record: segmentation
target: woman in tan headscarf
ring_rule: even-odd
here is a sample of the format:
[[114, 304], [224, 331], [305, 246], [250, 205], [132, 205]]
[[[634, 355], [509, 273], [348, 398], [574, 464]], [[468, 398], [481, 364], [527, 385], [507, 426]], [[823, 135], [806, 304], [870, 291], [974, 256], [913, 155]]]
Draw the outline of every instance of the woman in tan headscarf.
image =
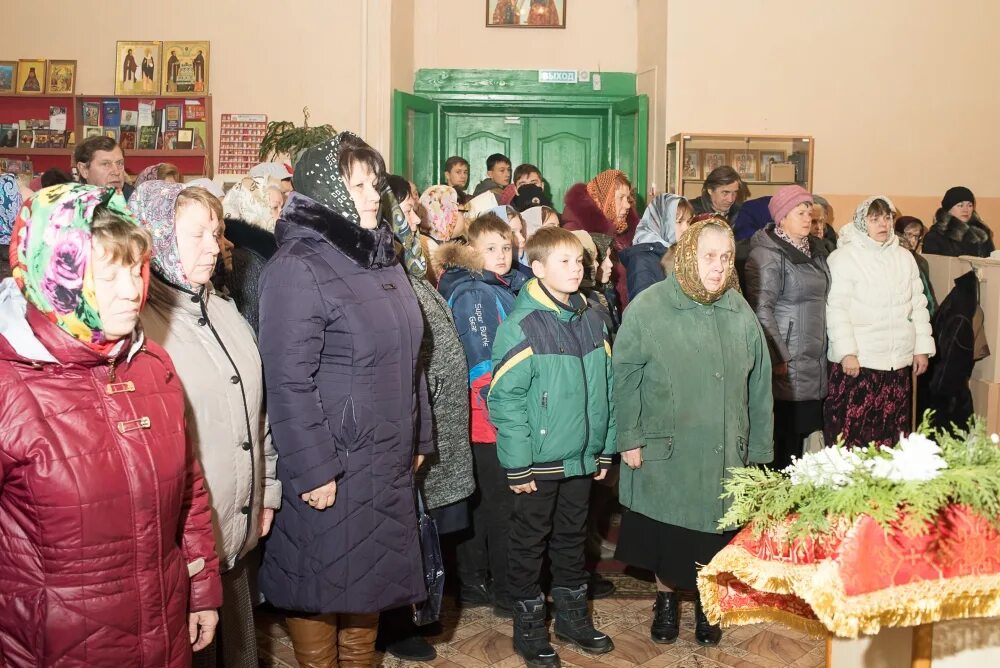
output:
[[[605, 170], [589, 182], [575, 184], [567, 190], [564, 198], [563, 227], [569, 231], [579, 230], [606, 235], [613, 238], [612, 258], [617, 265], [617, 254], [631, 246], [639, 218], [635, 208], [631, 182], [621, 170]], [[616, 268], [616, 286], [623, 308], [628, 302], [625, 272]]]
[[[627, 311], [615, 342], [614, 365], [618, 451], [623, 454], [619, 498], [629, 510], [623, 518], [616, 558], [628, 564], [655, 572], [658, 590], [650, 636], [657, 643], [673, 643], [678, 636], [679, 623], [677, 590], [695, 590], [696, 564], [706, 564], [736, 534], [717, 527], [730, 502], [719, 499], [730, 468], [773, 459], [771, 365], [760, 323], [739, 292], [734, 266], [736, 245], [729, 225], [719, 217], [694, 223], [677, 244], [674, 273], [643, 291]], [[708, 622], [699, 602], [696, 607], [696, 639], [703, 645], [718, 645], [722, 631]]]

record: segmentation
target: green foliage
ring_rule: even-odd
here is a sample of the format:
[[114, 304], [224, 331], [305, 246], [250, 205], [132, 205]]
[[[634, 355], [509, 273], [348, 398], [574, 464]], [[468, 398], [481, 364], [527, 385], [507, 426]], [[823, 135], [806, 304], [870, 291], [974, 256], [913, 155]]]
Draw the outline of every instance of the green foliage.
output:
[[[967, 431], [953, 433], [931, 429], [928, 414], [917, 431], [937, 443], [948, 466], [932, 480], [899, 482], [873, 477], [868, 471], [856, 471], [852, 483], [844, 486], [819, 486], [808, 483], [794, 485], [786, 474], [768, 469], [752, 468], [731, 469], [722, 498], [731, 500], [730, 508], [720, 521], [719, 528], [730, 528], [752, 523], [756, 535], [792, 517], [790, 528], [792, 537], [816, 536], [827, 531], [832, 520], [843, 518], [851, 521], [863, 514], [869, 515], [883, 527], [898, 526], [911, 535], [924, 533], [942, 510], [950, 504], [965, 504], [1000, 528], [1000, 447], [991, 440], [982, 421], [974, 416]], [[885, 450], [874, 446], [853, 451], [863, 459], [885, 457]]]
[[290, 156], [294, 164], [302, 152], [306, 149], [329, 139], [336, 135], [337, 131], [329, 124], [312, 127], [308, 125], [309, 116], [308, 107], [303, 108], [304, 120], [303, 126], [298, 127], [289, 121], [273, 121], [269, 122], [259, 150], [259, 159], [264, 162], [276, 156], [284, 154]]

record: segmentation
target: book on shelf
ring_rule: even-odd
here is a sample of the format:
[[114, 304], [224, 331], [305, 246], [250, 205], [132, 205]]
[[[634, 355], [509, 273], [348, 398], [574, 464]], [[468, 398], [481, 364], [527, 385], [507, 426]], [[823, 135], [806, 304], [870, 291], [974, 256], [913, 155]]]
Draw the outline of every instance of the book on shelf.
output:
[[185, 123], [185, 128], [194, 130], [193, 143], [192, 147], [195, 149], [205, 149], [206, 145], [205, 139], [206, 137], [206, 121], [190, 121], [190, 120]]
[[182, 104], [168, 104], [164, 106], [164, 117], [165, 123], [164, 132], [171, 131], [175, 132], [183, 126]]
[[159, 127], [152, 125], [147, 125], [139, 128], [138, 141], [138, 149], [145, 150], [155, 150], [157, 147], [157, 140], [159, 136]]
[[162, 137], [161, 148], [165, 150], [173, 150], [177, 148], [176, 144], [177, 140], [177, 130], [168, 130], [162, 133]]
[[100, 125], [100, 103], [94, 102], [83, 102], [82, 107], [83, 125], [95, 126]]
[[50, 130], [61, 131], [65, 131], [67, 124], [67, 108], [63, 106], [49, 106], [49, 121], [48, 126]]
[[34, 139], [34, 130], [24, 129], [19, 131], [18, 147], [22, 149], [33, 147]]
[[95, 136], [103, 136], [103, 128], [100, 126], [89, 126], [85, 125], [83, 128], [83, 136], [84, 140], [88, 139]]
[[121, 126], [123, 130], [126, 128], [136, 129], [138, 126], [139, 112], [136, 110], [122, 110], [121, 117]]
[[49, 137], [49, 142], [50, 148], [64, 148], [66, 145], [65, 141], [66, 137], [66, 131], [60, 131], [50, 130]]
[[0, 125], [0, 147], [9, 148], [16, 148], [18, 145], [18, 137], [19, 129], [18, 124], [15, 123], [11, 124], [4, 124]]
[[120, 129], [120, 134], [119, 145], [124, 150], [137, 149], [137, 130], [133, 127], [122, 126]]
[[138, 119], [137, 126], [140, 127], [153, 126], [155, 121], [154, 116], [156, 105], [156, 100], [149, 99], [151, 100], [140, 100], [138, 103]]
[[106, 128], [119, 128], [121, 120], [121, 107], [119, 99], [104, 99], [102, 102], [102, 125]]
[[200, 100], [185, 100], [184, 109], [184, 119], [191, 121], [198, 121], [205, 120], [206, 114], [205, 106]]
[[193, 148], [194, 134], [194, 130], [190, 128], [182, 128], [177, 131], [176, 136], [176, 143], [175, 148], [179, 150], [188, 150]]
[[46, 129], [33, 130], [34, 136], [33, 148], [50, 148], [49, 137], [50, 131]]
[[106, 127], [103, 128], [104, 135], [112, 139], [118, 144], [120, 137], [120, 127], [114, 127], [112, 128]]

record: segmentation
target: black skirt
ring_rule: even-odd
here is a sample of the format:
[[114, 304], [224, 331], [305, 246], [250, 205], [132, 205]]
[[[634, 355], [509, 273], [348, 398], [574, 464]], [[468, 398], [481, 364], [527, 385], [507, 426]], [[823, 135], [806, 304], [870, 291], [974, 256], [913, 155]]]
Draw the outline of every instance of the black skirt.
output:
[[737, 532], [731, 531], [720, 534], [697, 531], [657, 521], [639, 513], [628, 511], [623, 515], [615, 558], [633, 567], [652, 571], [663, 584], [678, 590], [697, 590], [697, 568], [710, 562], [717, 553], [730, 542]]

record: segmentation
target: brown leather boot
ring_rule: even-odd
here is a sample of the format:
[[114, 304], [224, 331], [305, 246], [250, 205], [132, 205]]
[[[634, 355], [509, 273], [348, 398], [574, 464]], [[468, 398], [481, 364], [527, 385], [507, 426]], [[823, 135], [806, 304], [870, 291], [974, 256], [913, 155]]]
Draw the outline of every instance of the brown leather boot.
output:
[[375, 644], [378, 626], [379, 614], [339, 614], [338, 619], [338, 639], [340, 662], [340, 668], [369, 668], [373, 665], [375, 652]]
[[338, 638], [337, 615], [318, 615], [309, 617], [287, 617], [286, 620], [296, 659], [301, 668], [338, 668]]

